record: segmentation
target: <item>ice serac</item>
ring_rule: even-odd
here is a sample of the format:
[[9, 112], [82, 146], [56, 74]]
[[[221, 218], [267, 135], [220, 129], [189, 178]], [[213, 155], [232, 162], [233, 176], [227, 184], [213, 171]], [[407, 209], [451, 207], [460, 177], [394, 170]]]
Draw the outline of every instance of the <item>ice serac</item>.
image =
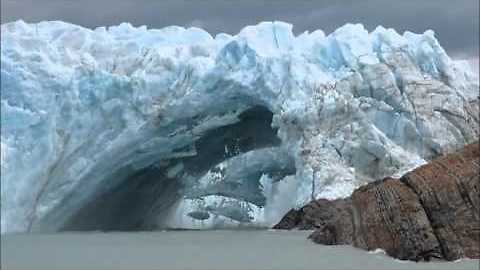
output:
[[19, 21], [1, 25], [1, 232], [76, 230], [128, 230], [165, 228], [205, 228], [235, 226], [269, 226], [277, 222], [289, 208], [302, 205], [314, 198], [337, 198], [349, 196], [357, 186], [388, 175], [401, 174], [448, 150], [456, 149], [478, 137], [478, 80], [466, 66], [451, 60], [430, 31], [421, 34], [405, 33], [401, 35], [392, 30], [379, 27], [370, 33], [360, 24], [347, 24], [327, 36], [321, 30], [294, 36], [291, 25], [281, 22], [265, 22], [245, 28], [237, 35], [220, 34], [214, 37], [202, 29], [173, 26], [160, 29], [137, 28], [128, 24], [92, 30], [62, 22], [42, 22], [34, 25]]

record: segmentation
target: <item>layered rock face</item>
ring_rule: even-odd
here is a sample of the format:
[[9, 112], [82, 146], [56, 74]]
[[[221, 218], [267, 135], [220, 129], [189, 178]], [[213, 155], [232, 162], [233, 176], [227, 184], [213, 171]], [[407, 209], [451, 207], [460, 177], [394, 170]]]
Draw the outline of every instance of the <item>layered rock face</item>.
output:
[[388, 178], [368, 184], [354, 191], [349, 198], [329, 201], [324, 199], [313, 201], [298, 210], [292, 210], [273, 228], [282, 229], [316, 229], [310, 238], [317, 243], [330, 245], [341, 244], [350, 244], [360, 248], [371, 250], [379, 248], [383, 249], [390, 255], [400, 259], [417, 260], [427, 260], [434, 258], [453, 260], [463, 257], [480, 258], [480, 153], [479, 142], [469, 145], [460, 151], [443, 156], [406, 174], [399, 179]]

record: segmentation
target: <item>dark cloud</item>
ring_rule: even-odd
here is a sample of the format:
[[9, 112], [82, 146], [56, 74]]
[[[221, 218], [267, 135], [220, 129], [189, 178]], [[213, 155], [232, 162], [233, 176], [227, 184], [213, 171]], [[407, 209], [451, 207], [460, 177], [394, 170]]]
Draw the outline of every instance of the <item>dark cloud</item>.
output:
[[324, 0], [320, 1], [308, 0], [278, 0], [274, 1], [260, 0], [203, 0], [52, 0], [1, 0], [1, 19], [2, 23], [20, 19], [30, 22], [36, 22], [44, 20], [62, 20], [92, 28], [105, 25], [114, 25], [126, 21], [136, 25], [146, 25], [153, 29], [170, 25], [199, 26], [214, 34], [219, 32], [236, 33], [244, 26], [267, 20], [281, 20], [293, 23], [296, 34], [307, 30], [323, 29], [327, 33], [348, 22], [362, 22], [370, 31], [378, 25], [395, 28], [399, 33], [407, 30], [415, 32], [423, 32], [428, 29], [432, 29], [437, 33], [437, 37], [450, 54], [457, 57], [479, 56], [479, 0], [350, 0]]

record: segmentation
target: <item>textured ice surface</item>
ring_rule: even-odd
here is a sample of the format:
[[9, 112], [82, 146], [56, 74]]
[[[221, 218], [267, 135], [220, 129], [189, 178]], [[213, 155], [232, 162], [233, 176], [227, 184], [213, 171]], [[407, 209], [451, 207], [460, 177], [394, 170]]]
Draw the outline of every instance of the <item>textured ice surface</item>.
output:
[[[201, 29], [172, 26], [161, 29], [136, 28], [128, 24], [92, 30], [61, 22], [26, 23], [18, 21], [1, 26], [1, 232], [58, 230], [74, 220], [93, 218], [93, 210], [100, 218], [102, 207], [122, 218], [136, 218], [150, 227], [163, 226], [194, 228], [237, 225], [270, 226], [290, 207], [302, 205], [312, 198], [337, 198], [349, 195], [355, 187], [383, 176], [402, 173], [441, 153], [458, 147], [478, 137], [478, 81], [465, 65], [451, 60], [430, 31], [421, 34], [405, 33], [401, 35], [392, 30], [379, 27], [370, 33], [360, 24], [347, 24], [327, 36], [321, 30], [294, 36], [288, 23], [266, 22], [246, 27], [237, 35], [220, 34], [214, 37]], [[118, 223], [118, 216], [105, 220], [105, 224]], [[142, 179], [150, 184], [135, 183], [132, 179]]]

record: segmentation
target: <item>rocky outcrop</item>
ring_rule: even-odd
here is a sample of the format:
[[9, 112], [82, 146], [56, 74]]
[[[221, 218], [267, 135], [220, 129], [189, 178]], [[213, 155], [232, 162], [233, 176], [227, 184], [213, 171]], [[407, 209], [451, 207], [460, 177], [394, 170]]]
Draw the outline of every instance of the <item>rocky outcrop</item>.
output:
[[463, 257], [480, 258], [480, 184], [479, 180], [480, 160], [479, 142], [469, 145], [460, 151], [440, 157], [431, 162], [408, 173], [399, 179], [388, 178], [368, 184], [355, 190], [351, 197], [331, 201], [322, 199], [311, 202], [299, 210], [292, 210], [273, 228], [280, 229], [315, 229], [310, 238], [315, 242], [328, 245], [349, 244], [368, 250], [382, 248], [391, 256], [406, 260], [428, 260], [435, 258], [453, 260]]

